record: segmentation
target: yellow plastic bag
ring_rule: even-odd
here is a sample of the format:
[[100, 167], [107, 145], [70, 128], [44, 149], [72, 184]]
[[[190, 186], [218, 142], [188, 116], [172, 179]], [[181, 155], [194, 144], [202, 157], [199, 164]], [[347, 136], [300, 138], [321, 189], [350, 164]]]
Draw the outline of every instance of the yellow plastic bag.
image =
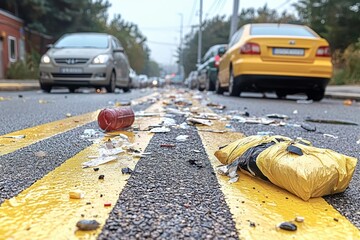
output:
[[[221, 149], [221, 154], [217, 153], [221, 157], [228, 156], [228, 159], [218, 159], [222, 162], [229, 162], [230, 164], [220, 167], [218, 171], [231, 177], [233, 182], [237, 180], [237, 175], [235, 171], [239, 168], [253, 176], [269, 181], [278, 186], [285, 189], [303, 199], [307, 200], [312, 197], [318, 197], [335, 193], [343, 192], [348, 187], [355, 170], [357, 159], [336, 152], [331, 150], [318, 148], [295, 141], [285, 137], [279, 136], [268, 137], [262, 138], [258, 136], [253, 136], [246, 139], [236, 141], [230, 144], [225, 148]], [[235, 152], [238, 153], [236, 159], [232, 156]], [[255, 144], [252, 144], [248, 141], [253, 139]]]

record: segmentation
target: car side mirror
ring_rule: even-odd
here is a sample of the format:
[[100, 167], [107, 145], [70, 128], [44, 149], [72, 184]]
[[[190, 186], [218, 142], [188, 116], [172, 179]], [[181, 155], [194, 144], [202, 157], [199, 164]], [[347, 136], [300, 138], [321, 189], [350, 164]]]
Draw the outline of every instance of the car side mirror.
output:
[[119, 52], [125, 53], [124, 52], [124, 48], [123, 47], [119, 47], [119, 48], [113, 50], [114, 53]]
[[226, 50], [226, 48], [225, 47], [221, 47], [220, 49], [219, 47], [218, 54], [220, 57], [225, 54]]
[[45, 46], [49, 49], [54, 47], [54, 45], [52, 44], [48, 44]]

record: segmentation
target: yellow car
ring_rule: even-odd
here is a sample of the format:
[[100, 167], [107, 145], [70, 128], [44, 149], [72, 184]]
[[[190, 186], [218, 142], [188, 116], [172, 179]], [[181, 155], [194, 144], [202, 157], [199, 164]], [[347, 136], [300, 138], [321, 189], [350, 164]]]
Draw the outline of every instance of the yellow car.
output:
[[231, 96], [239, 96], [242, 91], [275, 91], [278, 98], [285, 98], [287, 94], [304, 93], [311, 99], [315, 101], [319, 101], [324, 97], [325, 89], [332, 75], [333, 69], [331, 59], [330, 48], [328, 42], [307, 26], [288, 24], [247, 24], [238, 30], [232, 37], [228, 46], [228, 49], [221, 59], [219, 67], [218, 78], [216, 82], [216, 93], [221, 94], [225, 91], [229, 91]]

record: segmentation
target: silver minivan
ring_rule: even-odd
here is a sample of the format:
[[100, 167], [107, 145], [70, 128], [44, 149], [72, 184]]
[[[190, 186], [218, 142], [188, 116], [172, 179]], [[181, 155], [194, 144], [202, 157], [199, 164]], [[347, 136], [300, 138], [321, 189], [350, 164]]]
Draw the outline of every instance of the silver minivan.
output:
[[98, 88], [105, 87], [108, 92], [114, 92], [116, 87], [122, 88], [124, 92], [130, 91], [131, 82], [129, 75], [129, 71], [130, 67], [128, 59], [123, 48], [118, 39], [111, 35], [103, 33], [73, 33], [66, 34], [59, 39], [54, 45], [50, 45], [50, 49], [42, 56], [39, 68], [40, 72], [39, 80], [41, 89], [49, 93], [54, 86], [67, 87], [71, 93], [80, 87], [94, 87]]

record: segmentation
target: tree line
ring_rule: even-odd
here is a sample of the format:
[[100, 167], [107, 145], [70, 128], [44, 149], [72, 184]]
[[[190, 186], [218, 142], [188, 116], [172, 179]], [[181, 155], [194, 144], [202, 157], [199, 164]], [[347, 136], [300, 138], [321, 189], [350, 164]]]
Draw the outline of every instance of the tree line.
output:
[[[0, 8], [4, 9], [23, 19], [27, 27], [33, 30], [50, 35], [56, 39], [65, 33], [85, 31], [106, 32], [115, 36], [120, 40], [128, 55], [130, 63], [135, 71], [153, 76], [159, 75], [159, 65], [150, 59], [150, 51], [146, 43], [146, 38], [135, 23], [128, 22], [118, 14], [110, 22], [107, 12], [111, 4], [106, 0], [3, 0], [0, 3]], [[258, 9], [252, 8], [242, 9], [239, 15], [239, 21], [238, 28], [247, 23], [286, 23], [303, 24], [312, 28], [320, 35], [329, 41], [333, 54], [333, 61], [336, 67], [342, 70], [339, 80], [346, 78], [360, 80], [360, 19], [359, 15], [360, 5], [359, 0], [299, 0], [293, 4], [295, 12], [284, 11], [280, 13], [273, 9], [269, 9], [266, 5]], [[203, 39], [201, 52], [205, 53], [211, 46], [217, 44], [228, 43], [230, 24], [230, 17], [217, 16], [204, 22], [202, 28]], [[186, 74], [196, 69], [198, 40], [198, 30], [185, 36], [181, 54], [178, 48], [178, 55], [183, 57], [184, 68]]]
[[64, 34], [71, 32], [105, 32], [113, 35], [119, 39], [123, 46], [128, 56], [131, 67], [138, 73], [144, 73], [150, 75], [159, 75], [159, 69], [158, 64], [150, 59], [150, 51], [146, 43], [146, 38], [141, 32], [135, 23], [128, 22], [122, 18], [120, 14], [116, 15], [110, 22], [107, 11], [111, 5], [107, 0], [11, 0], [2, 0], [0, 3], [0, 8], [5, 10], [24, 20], [25, 26], [31, 29], [51, 36], [56, 40]]

